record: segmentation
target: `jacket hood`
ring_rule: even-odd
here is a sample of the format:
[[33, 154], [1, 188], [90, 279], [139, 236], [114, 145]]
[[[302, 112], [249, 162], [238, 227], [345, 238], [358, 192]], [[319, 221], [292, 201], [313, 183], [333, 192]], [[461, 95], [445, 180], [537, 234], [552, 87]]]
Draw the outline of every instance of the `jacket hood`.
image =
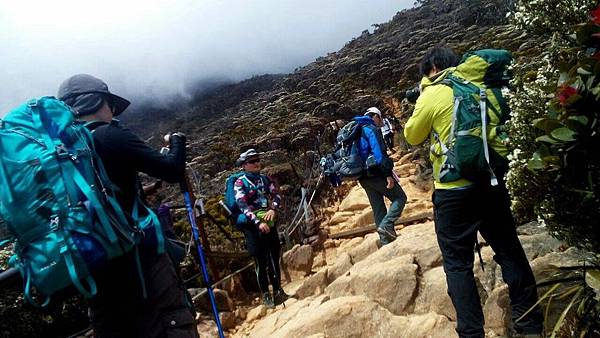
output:
[[375, 124], [372, 118], [368, 116], [356, 116], [358, 117], [354, 117], [354, 121], [355, 121], [360, 125], [375, 125]]

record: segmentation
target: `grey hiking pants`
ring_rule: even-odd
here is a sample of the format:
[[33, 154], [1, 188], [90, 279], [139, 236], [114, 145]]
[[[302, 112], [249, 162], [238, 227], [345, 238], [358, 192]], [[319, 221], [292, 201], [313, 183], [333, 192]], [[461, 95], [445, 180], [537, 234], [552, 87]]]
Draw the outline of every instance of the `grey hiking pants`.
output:
[[[393, 189], [386, 189], [387, 181], [385, 177], [381, 176], [365, 177], [359, 179], [360, 184], [366, 193], [373, 211], [375, 223], [378, 228], [381, 243], [384, 245], [390, 242], [389, 236], [384, 235], [380, 229], [395, 235], [394, 223], [400, 216], [404, 208], [407, 199], [406, 195], [398, 183], [394, 183]], [[384, 197], [388, 198], [392, 203], [388, 211], [384, 202]]]

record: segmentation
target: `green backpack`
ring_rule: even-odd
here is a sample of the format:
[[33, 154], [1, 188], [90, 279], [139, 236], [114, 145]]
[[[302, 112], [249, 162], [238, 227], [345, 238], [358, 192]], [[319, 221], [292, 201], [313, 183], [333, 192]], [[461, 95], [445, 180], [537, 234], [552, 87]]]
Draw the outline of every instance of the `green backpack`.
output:
[[96, 294], [97, 289], [91, 273], [112, 259], [135, 249], [144, 231], [154, 227], [159, 243], [159, 252], [163, 252], [162, 235], [157, 217], [153, 212], [141, 218], [134, 214], [126, 217], [114, 196], [113, 188], [95, 151], [91, 132], [87, 130], [85, 124], [74, 120], [74, 114], [68, 106], [53, 97], [44, 97], [30, 101], [7, 114], [0, 123], [0, 216], [6, 223], [11, 238], [5, 241], [14, 241], [14, 253], [8, 264], [19, 270], [24, 280], [24, 295], [27, 300], [37, 305], [32, 296], [32, 289], [45, 298], [41, 305], [47, 305], [51, 295], [72, 285], [87, 298]]
[[434, 137], [441, 147], [442, 153], [436, 153], [432, 144], [431, 151], [436, 156], [441, 156], [445, 157], [439, 175], [440, 182], [450, 182], [463, 178], [476, 182], [489, 182], [493, 187], [499, 183], [495, 172], [506, 170], [508, 162], [506, 157], [508, 153], [506, 142], [508, 137], [505, 130], [505, 124], [510, 116], [510, 110], [501, 92], [501, 88], [507, 86], [510, 80], [508, 67], [512, 61], [512, 57], [509, 51], [488, 49], [466, 53], [454, 71], [449, 72], [441, 83], [453, 89], [454, 101], [451, 132], [445, 145], [439, 137], [434, 131]]

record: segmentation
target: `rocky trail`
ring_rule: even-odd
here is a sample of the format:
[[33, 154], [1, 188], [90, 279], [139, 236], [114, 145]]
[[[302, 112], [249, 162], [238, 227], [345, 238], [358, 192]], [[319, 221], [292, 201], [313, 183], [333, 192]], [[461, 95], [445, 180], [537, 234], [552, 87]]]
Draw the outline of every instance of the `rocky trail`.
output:
[[[222, 317], [229, 337], [445, 337], [455, 337], [455, 313], [447, 291], [440, 250], [437, 245], [431, 213], [431, 182], [419, 179], [419, 162], [411, 160], [413, 154], [394, 155], [395, 168], [401, 179], [401, 184], [409, 198], [401, 220], [417, 216], [422, 220], [396, 227], [399, 232], [399, 239], [382, 248], [375, 232], [360, 237], [341, 239], [326, 239], [319, 251], [308, 245], [297, 245], [284, 254], [282, 278], [286, 292], [294, 297], [273, 309], [268, 309], [256, 298], [251, 299], [251, 305], [239, 303], [237, 307], [231, 299], [240, 299], [240, 286], [233, 280], [226, 288]], [[483, 271], [476, 256], [474, 270], [480, 291], [486, 322], [486, 335], [491, 338], [504, 335], [510, 322], [510, 314], [507, 285], [502, 282], [500, 269], [493, 260], [493, 250], [483, 242], [481, 252], [485, 266]], [[538, 282], [549, 276], [549, 268], [577, 264], [580, 254], [573, 249], [563, 251], [565, 247], [536, 223], [532, 222], [519, 228], [520, 239], [530, 260]], [[373, 224], [373, 216], [364, 190], [356, 184], [339, 204], [328, 208], [329, 220], [321, 226], [329, 235]], [[215, 336], [214, 325], [208, 317], [201, 324], [200, 331], [207, 337]], [[557, 311], [549, 311], [554, 316]]]

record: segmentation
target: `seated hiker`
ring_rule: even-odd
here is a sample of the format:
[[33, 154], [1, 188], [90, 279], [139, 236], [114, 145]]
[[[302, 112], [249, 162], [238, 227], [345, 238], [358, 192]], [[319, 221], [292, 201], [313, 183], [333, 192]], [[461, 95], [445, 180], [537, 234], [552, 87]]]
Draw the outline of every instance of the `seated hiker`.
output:
[[[89, 312], [95, 337], [198, 337], [195, 320], [195, 311], [186, 290], [177, 275], [174, 265], [165, 252], [161, 252], [159, 243], [163, 232], [153, 227], [153, 233], [145, 233], [137, 249], [113, 260], [95, 274], [97, 293], [89, 302], [90, 308]], [[122, 127], [114, 117], [122, 113], [131, 104], [127, 100], [110, 92], [106, 83], [88, 74], [79, 74], [66, 79], [60, 86], [57, 97], [72, 107], [77, 119], [86, 122], [93, 135], [95, 149], [117, 191], [116, 197], [126, 214], [135, 220], [142, 214], [152, 215], [146, 205], [141, 202], [141, 186], [138, 171], [168, 182], [179, 182], [184, 178], [185, 164], [185, 136], [176, 133], [170, 136], [170, 149], [166, 156], [151, 148], [128, 129]], [[141, 266], [140, 279], [135, 275]]]
[[[281, 198], [277, 188], [271, 179], [261, 173], [260, 154], [252, 148], [240, 154], [237, 163], [243, 168], [243, 174], [235, 182], [234, 187], [236, 204], [247, 220], [245, 224], [239, 225], [239, 229], [244, 233], [248, 251], [254, 257], [258, 282], [264, 304], [268, 307], [273, 307], [284, 302], [289, 297], [281, 287], [279, 262], [281, 246], [279, 240], [276, 224], [276, 210], [280, 205]], [[273, 290], [273, 297], [269, 291], [269, 280]]]
[[[407, 199], [406, 195], [394, 177], [393, 168], [393, 163], [387, 155], [385, 146], [380, 129], [383, 125], [382, 113], [375, 107], [370, 107], [363, 116], [353, 118], [362, 128], [362, 132], [359, 143], [359, 153], [366, 167], [366, 171], [359, 179], [360, 185], [364, 188], [373, 211], [375, 221], [382, 245], [388, 244], [396, 239], [397, 235], [394, 226], [395, 221], [399, 218], [404, 208]], [[388, 211], [384, 202], [384, 197], [388, 198], [392, 203]]]

